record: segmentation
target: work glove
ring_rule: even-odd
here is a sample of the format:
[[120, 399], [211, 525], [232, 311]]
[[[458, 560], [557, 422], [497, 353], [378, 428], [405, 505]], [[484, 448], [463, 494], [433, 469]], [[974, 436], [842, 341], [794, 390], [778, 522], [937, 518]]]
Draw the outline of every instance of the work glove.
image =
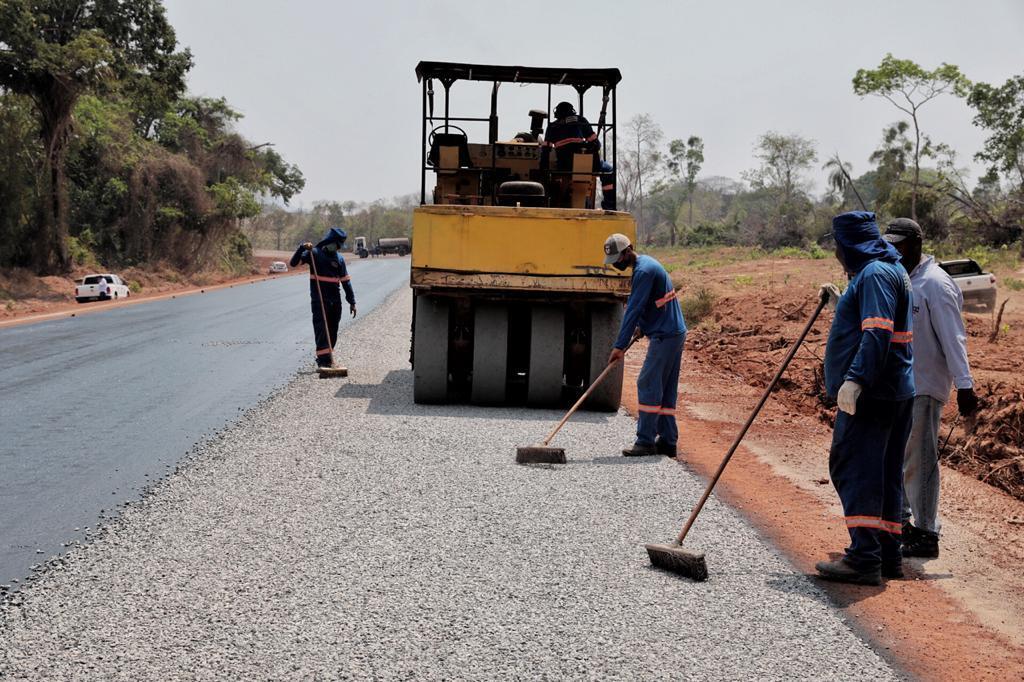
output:
[[977, 410], [979, 401], [977, 396], [972, 388], [957, 389], [957, 404], [960, 415], [966, 417], [971, 415]]
[[819, 289], [819, 294], [820, 298], [826, 301], [826, 306], [829, 310], [834, 312], [837, 306], [839, 299], [842, 293], [836, 284], [829, 282], [821, 285]]
[[350, 308], [351, 317], [356, 317], [357, 313], [356, 305], [354, 304], [350, 304], [349, 308]]
[[847, 379], [842, 385], [837, 396], [837, 402], [839, 409], [853, 416], [856, 411], [857, 401], [862, 391], [862, 387], [857, 383]]
[[302, 244], [303, 248], [308, 251], [311, 251], [314, 245], [310, 242], [306, 242]]

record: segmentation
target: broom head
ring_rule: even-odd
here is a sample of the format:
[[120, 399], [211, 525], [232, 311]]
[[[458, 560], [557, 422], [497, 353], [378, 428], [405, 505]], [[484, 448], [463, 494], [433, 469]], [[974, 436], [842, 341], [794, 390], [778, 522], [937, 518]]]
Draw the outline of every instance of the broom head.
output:
[[344, 367], [318, 367], [318, 372], [321, 379], [327, 378], [346, 377], [348, 376], [348, 370]]
[[517, 448], [516, 463], [521, 464], [562, 464], [566, 463], [565, 449], [538, 445], [526, 446]]
[[708, 577], [708, 573], [704, 554], [687, 550], [677, 544], [645, 544], [651, 563], [658, 568], [678, 574], [696, 581], [705, 581]]

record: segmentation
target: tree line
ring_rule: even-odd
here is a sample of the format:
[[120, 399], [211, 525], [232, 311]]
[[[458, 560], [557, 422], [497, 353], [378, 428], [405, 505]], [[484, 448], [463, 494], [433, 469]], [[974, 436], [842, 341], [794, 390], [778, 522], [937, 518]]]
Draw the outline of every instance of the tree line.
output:
[[318, 201], [309, 209], [288, 210], [277, 205], [266, 205], [259, 215], [244, 221], [244, 232], [256, 249], [289, 250], [306, 241], [317, 242], [330, 227], [342, 227], [350, 236], [345, 248], [352, 248], [356, 237], [366, 237], [368, 245], [372, 245], [378, 238], [399, 237], [410, 237], [412, 225], [412, 208], [418, 205], [419, 194], [409, 194], [388, 200], [380, 199], [372, 202], [362, 203], [351, 201]]
[[162, 260], [188, 271], [223, 262], [247, 263], [250, 246], [240, 227], [243, 220], [260, 215], [264, 201], [272, 197], [285, 203], [305, 186], [302, 173], [273, 150], [270, 143], [253, 144], [234, 131], [241, 115], [222, 98], [189, 97], [184, 81], [194, 62], [189, 50], [179, 50], [176, 37], [160, 0], [1, 0], [0, 5], [0, 265], [30, 267], [42, 274], [61, 273], [98, 259], [107, 264], [132, 265]]
[[[876, 68], [858, 70], [852, 80], [852, 93], [861, 97], [879, 97], [889, 102], [902, 117], [882, 130], [877, 149], [867, 158], [870, 168], [855, 177], [852, 164], [836, 155], [821, 159], [816, 142], [799, 135], [767, 131], [754, 142], [754, 167], [743, 173], [740, 180], [720, 177], [698, 177], [704, 162], [704, 142], [698, 135], [666, 141], [661, 127], [646, 113], [628, 120], [620, 143], [618, 188], [622, 206], [637, 218], [639, 237], [645, 244], [704, 246], [714, 244], [756, 245], [768, 248], [809, 246], [828, 226], [830, 218], [838, 212], [864, 207], [886, 218], [908, 215], [919, 222], [930, 240], [949, 240], [961, 247], [976, 245], [1002, 246], [1021, 242], [1024, 214], [1024, 75], [1012, 77], [1001, 85], [971, 82], [955, 65], [943, 64], [931, 70], [887, 54]], [[974, 112], [973, 123], [987, 134], [983, 147], [973, 157], [985, 166], [985, 173], [972, 184], [954, 149], [927, 134], [926, 104], [940, 97], [961, 97]], [[819, 169], [826, 174], [826, 192], [815, 197], [810, 176]]]

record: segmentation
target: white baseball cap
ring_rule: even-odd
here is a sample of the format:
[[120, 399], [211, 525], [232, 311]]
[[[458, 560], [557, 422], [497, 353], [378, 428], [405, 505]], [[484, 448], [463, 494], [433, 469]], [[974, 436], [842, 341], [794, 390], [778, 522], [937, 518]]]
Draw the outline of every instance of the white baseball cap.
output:
[[626, 235], [619, 233], [614, 233], [607, 238], [604, 244], [604, 250], [605, 256], [604, 263], [607, 265], [613, 264], [618, 261], [623, 251], [632, 245], [629, 239]]

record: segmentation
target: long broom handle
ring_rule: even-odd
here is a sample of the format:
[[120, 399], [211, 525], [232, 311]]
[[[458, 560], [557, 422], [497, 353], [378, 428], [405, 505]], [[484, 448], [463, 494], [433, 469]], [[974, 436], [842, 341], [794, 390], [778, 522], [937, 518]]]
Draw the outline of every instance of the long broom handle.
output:
[[[579, 408], [595, 389], [606, 377], [613, 368], [620, 362], [624, 362], [624, 355], [623, 358], [607, 365], [594, 381], [543, 441], [542, 445], [547, 446], [553, 438], [570, 418]], [[623, 351], [623, 353], [627, 352], [639, 338], [635, 336]]]
[[778, 370], [762, 395], [759, 402], [750, 415], [723, 459], [716, 472], [710, 481], [698, 503], [691, 513], [676, 541], [676, 545], [681, 545], [736, 450], [750, 427], [764, 405], [814, 324], [827, 302], [827, 296], [823, 295], [817, 306], [797, 340], [793, 344]]
[[309, 250], [311, 267], [313, 272], [318, 294], [318, 299], [320, 304], [325, 332], [328, 342], [328, 347], [330, 351], [331, 365], [334, 366], [333, 349], [333, 343], [330, 334], [328, 321], [325, 308], [323, 301], [322, 291], [318, 275], [315, 264], [315, 257], [311, 246]]

